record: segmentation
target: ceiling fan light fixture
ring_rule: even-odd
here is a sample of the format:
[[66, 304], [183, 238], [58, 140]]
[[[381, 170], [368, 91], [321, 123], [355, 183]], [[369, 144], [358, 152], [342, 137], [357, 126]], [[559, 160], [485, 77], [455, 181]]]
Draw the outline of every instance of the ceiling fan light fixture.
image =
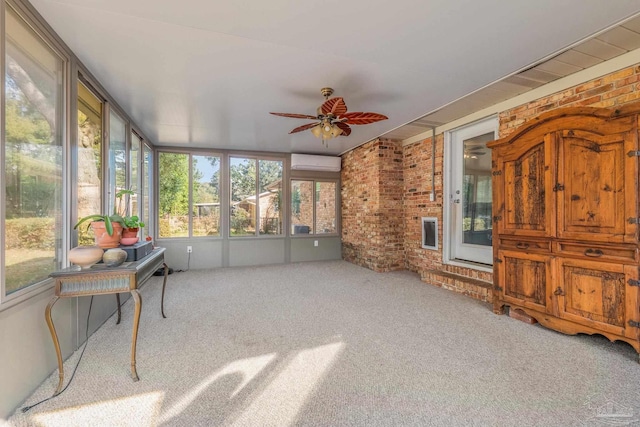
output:
[[315, 137], [320, 138], [322, 137], [323, 127], [321, 124], [316, 125], [318, 126], [313, 127], [310, 129], [312, 133]]
[[309, 123], [295, 128], [289, 132], [291, 134], [307, 130], [311, 130], [312, 134], [316, 137], [322, 139], [324, 145], [330, 139], [340, 136], [349, 136], [351, 133], [350, 125], [361, 125], [368, 124], [387, 119], [387, 117], [379, 113], [363, 112], [347, 112], [347, 107], [342, 97], [329, 98], [334, 90], [328, 87], [321, 90], [322, 95], [325, 97], [325, 101], [317, 110], [317, 115], [313, 116], [305, 114], [283, 113], [270, 112], [274, 115], [292, 118], [319, 120], [319, 122]]

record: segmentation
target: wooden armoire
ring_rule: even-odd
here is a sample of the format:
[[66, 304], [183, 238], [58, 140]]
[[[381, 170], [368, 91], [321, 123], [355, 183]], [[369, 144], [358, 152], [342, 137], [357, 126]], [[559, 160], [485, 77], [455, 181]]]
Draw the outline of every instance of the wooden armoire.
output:
[[494, 312], [502, 314], [506, 305], [512, 310], [522, 310], [544, 326], [568, 334], [601, 334], [612, 340], [622, 340], [632, 345], [640, 354], [639, 210], [638, 205], [639, 155], [638, 139], [640, 108], [639, 103], [617, 109], [575, 108], [559, 109], [532, 119], [508, 136], [487, 144], [492, 150], [494, 285]]

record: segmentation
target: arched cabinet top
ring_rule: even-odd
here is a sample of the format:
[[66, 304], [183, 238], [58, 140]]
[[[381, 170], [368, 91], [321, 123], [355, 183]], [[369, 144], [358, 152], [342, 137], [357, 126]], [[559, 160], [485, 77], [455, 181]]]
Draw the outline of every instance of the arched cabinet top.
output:
[[583, 130], [595, 133], [606, 134], [628, 131], [636, 128], [636, 122], [637, 116], [640, 111], [640, 102], [636, 102], [623, 107], [612, 108], [574, 107], [560, 108], [544, 113], [529, 120], [510, 134], [487, 144], [487, 148], [496, 148], [500, 146], [509, 145], [517, 140], [538, 138], [550, 132], [566, 129]]

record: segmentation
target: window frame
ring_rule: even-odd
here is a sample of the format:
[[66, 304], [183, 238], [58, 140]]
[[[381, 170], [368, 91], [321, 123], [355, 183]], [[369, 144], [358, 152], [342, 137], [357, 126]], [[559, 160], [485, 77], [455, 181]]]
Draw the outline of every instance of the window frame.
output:
[[[307, 177], [302, 175], [289, 178], [289, 186], [288, 190], [289, 196], [287, 205], [289, 209], [287, 220], [288, 224], [288, 236], [292, 238], [307, 238], [330, 237], [341, 236], [340, 199], [340, 178]], [[311, 199], [312, 199], [313, 209], [312, 231], [308, 233], [298, 233], [294, 234], [293, 229], [293, 214], [292, 201], [293, 191], [292, 189], [293, 181], [306, 181], [312, 183], [311, 187], [313, 192]], [[335, 186], [334, 199], [335, 203], [334, 207], [335, 227], [335, 232], [331, 233], [317, 233], [316, 229], [317, 223], [317, 189], [319, 183], [333, 183]]]
[[[59, 245], [56, 249], [59, 253], [59, 260], [62, 266], [69, 265], [67, 256], [71, 240], [70, 234], [71, 227], [67, 219], [71, 213], [69, 205], [71, 181], [70, 166], [71, 162], [69, 133], [71, 116], [69, 107], [72, 96], [71, 70], [72, 66], [71, 56], [66, 51], [32, 13], [22, 5], [10, 0], [6, 0], [0, 8], [0, 18], [3, 37], [0, 46], [0, 85], [2, 89], [0, 96], [1, 121], [0, 126], [0, 176], [4, 179], [6, 171], [5, 158], [5, 138], [6, 80], [5, 76], [6, 70], [6, 9], [11, 8], [24, 25], [30, 29], [33, 33], [61, 62], [60, 85], [62, 86], [57, 106], [60, 110], [60, 129], [58, 133], [60, 139], [61, 159], [61, 177], [60, 214], [63, 218], [61, 235]], [[6, 250], [5, 222], [6, 208], [6, 187], [3, 183], [0, 188], [0, 312], [43, 292], [51, 288], [54, 282], [48, 277], [17, 290], [9, 295], [6, 294], [5, 272]]]
[[[225, 163], [227, 176], [226, 183], [228, 191], [228, 195], [226, 198], [228, 204], [226, 207], [227, 212], [226, 219], [226, 237], [230, 239], [281, 239], [286, 237], [287, 233], [283, 231], [279, 234], [260, 234], [260, 208], [259, 204], [260, 172], [260, 161], [281, 162], [282, 166], [281, 177], [281, 200], [287, 197], [287, 191], [284, 187], [284, 183], [286, 178], [287, 162], [284, 156], [265, 155], [260, 153], [232, 152], [227, 154]], [[231, 206], [232, 202], [231, 167], [231, 158], [250, 159], [256, 161], [255, 191], [256, 201], [256, 226], [253, 234], [239, 235], [231, 235]], [[283, 228], [288, 227], [287, 222], [288, 209], [286, 204], [281, 203], [279, 207], [280, 216]]]
[[[223, 214], [221, 205], [218, 227], [219, 231], [217, 235], [211, 236], [193, 236], [193, 156], [204, 157], [218, 157], [220, 165], [218, 172], [218, 189], [219, 199], [223, 201], [223, 172], [225, 155], [217, 151], [203, 150], [180, 150], [169, 148], [157, 148], [152, 159], [156, 159], [154, 167], [156, 179], [155, 191], [156, 197], [153, 203], [156, 209], [152, 210], [154, 220], [157, 239], [176, 241], [180, 239], [208, 239], [219, 240], [223, 238], [224, 227]], [[160, 183], [161, 179], [160, 168], [160, 158], [163, 153], [187, 155], [188, 169], [188, 231], [187, 236], [161, 236], [160, 233]]]

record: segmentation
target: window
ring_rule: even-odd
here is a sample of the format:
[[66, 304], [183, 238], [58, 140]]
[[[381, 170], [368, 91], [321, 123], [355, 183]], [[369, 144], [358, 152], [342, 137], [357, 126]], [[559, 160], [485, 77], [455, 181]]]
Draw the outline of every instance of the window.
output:
[[160, 152], [159, 157], [159, 238], [174, 237], [188, 237], [189, 233], [188, 226], [189, 178], [189, 155], [187, 154]]
[[4, 191], [4, 200], [0, 200], [0, 232], [4, 232], [4, 256], [0, 271], [2, 290], [0, 300], [19, 295], [20, 291], [46, 279], [51, 272], [62, 267], [63, 231], [67, 230], [63, 223], [63, 169], [64, 77], [65, 61], [45, 43], [17, 13], [6, 6], [5, 21], [5, 98], [2, 149], [1, 153]]
[[219, 181], [220, 157], [193, 155], [192, 158], [193, 201], [192, 206], [193, 230], [192, 236], [219, 236], [220, 214]]
[[220, 224], [219, 186], [220, 170], [220, 157], [180, 153], [160, 152], [159, 157], [159, 238], [219, 236]]
[[281, 206], [283, 161], [237, 157], [230, 157], [230, 168], [230, 236], [282, 235], [282, 211]]
[[140, 182], [141, 178], [139, 173], [141, 164], [141, 153], [142, 139], [135, 132], [131, 132], [130, 163], [130, 178], [129, 189], [135, 192], [129, 199], [130, 204], [129, 209], [129, 215], [141, 217], [142, 215], [140, 211], [139, 200], [141, 192], [141, 187]]
[[[82, 218], [86, 216], [102, 212], [102, 124], [103, 102], [81, 82], [78, 82], [78, 135], [77, 148], [78, 152], [77, 159], [77, 218]], [[78, 227], [78, 245], [91, 245], [95, 244], [93, 233], [86, 227]]]
[[337, 217], [336, 194], [337, 186], [336, 182], [330, 181], [296, 180], [291, 180], [291, 233], [295, 235], [303, 234], [333, 234], [337, 233], [336, 219]]
[[153, 187], [153, 153], [151, 147], [144, 143], [143, 154], [143, 167], [142, 180], [143, 178], [142, 187], [143, 202], [142, 211], [142, 220], [145, 224], [144, 230], [142, 232], [141, 239], [147, 236], [150, 236], [153, 229], [151, 214], [152, 210], [152, 201], [151, 190]]
[[108, 199], [109, 207], [108, 212], [113, 212], [114, 208], [116, 192], [127, 188], [126, 181], [127, 172], [126, 151], [126, 125], [125, 121], [111, 110], [109, 125], [109, 164], [110, 172], [109, 187], [112, 191]]

